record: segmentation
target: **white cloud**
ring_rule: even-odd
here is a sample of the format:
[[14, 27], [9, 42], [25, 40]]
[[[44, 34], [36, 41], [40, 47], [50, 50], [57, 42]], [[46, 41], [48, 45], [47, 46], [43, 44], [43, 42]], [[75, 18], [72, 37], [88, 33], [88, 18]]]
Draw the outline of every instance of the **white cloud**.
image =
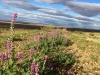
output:
[[79, 2], [78, 2], [74, 0], [36, 0], [36, 1], [49, 3], [52, 4], [63, 4], [63, 5], [68, 7], [73, 11], [84, 16], [90, 16], [88, 17], [99, 15], [100, 13], [100, 4], [93, 3]]
[[34, 10], [41, 9], [41, 7], [33, 5], [34, 4], [30, 4], [27, 0], [4, 0], [2, 1], [8, 5], [8, 6], [20, 8], [27, 10]]
[[66, 1], [65, 5], [67, 6], [73, 11], [85, 16], [95, 16], [100, 14], [100, 4], [90, 3], [81, 2], [71, 1]]
[[35, 0], [39, 2], [44, 2], [52, 4], [62, 4], [66, 2], [67, 1], [74, 1], [72, 0]]
[[51, 9], [47, 8], [49, 9], [43, 9], [37, 10], [46, 14], [58, 16], [62, 16], [66, 17], [73, 18], [73, 16], [69, 14], [67, 14], [63, 11], [55, 9]]

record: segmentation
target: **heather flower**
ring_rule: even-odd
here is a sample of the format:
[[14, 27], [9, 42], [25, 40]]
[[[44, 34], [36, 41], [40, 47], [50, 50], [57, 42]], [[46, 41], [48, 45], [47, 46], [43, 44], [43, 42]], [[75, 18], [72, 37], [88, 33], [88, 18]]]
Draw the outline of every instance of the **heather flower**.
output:
[[8, 39], [7, 44], [8, 49], [11, 49], [11, 41], [9, 40]]
[[35, 67], [36, 65], [34, 61], [33, 61], [31, 65], [31, 69], [30, 74], [33, 74], [35, 71]]
[[17, 59], [18, 57], [18, 61], [19, 61], [25, 56], [24, 53], [20, 53], [19, 55], [18, 53]]
[[46, 62], [48, 57], [49, 56], [45, 55], [44, 60], [44, 66]]
[[17, 13], [14, 13], [13, 16], [13, 18], [11, 22], [11, 28], [10, 26], [11, 30], [11, 39], [13, 39], [14, 35], [14, 22], [17, 17]]
[[7, 43], [8, 55], [11, 53], [11, 41], [9, 40], [8, 39]]
[[34, 48], [31, 48], [30, 51], [30, 55], [31, 57], [34, 52]]
[[17, 17], [17, 13], [15, 13], [14, 12], [12, 21], [14, 21]]
[[35, 67], [35, 71], [36, 75], [39, 75], [39, 66], [37, 64]]
[[2, 61], [4, 61], [8, 59], [8, 58], [5, 54], [1, 54], [0, 57]]

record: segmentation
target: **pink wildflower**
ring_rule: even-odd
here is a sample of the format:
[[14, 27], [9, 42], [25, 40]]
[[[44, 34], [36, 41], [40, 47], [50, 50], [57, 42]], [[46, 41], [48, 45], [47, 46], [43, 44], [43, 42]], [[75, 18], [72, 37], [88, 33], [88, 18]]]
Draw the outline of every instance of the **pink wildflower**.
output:
[[17, 17], [17, 13], [15, 13], [14, 12], [12, 21], [14, 21]]
[[35, 73], [38, 75], [39, 75], [39, 66], [35, 66]]
[[10, 54], [11, 50], [11, 41], [9, 39], [7, 42], [8, 54]]
[[31, 47], [30, 52], [31, 57], [34, 52], [34, 48], [32, 48]]
[[17, 59], [18, 57], [18, 61], [19, 61], [26, 55], [23, 53], [19, 53], [21, 54], [18, 54]]
[[35, 71], [35, 67], [36, 65], [34, 61], [33, 61], [31, 65], [31, 69], [30, 74], [33, 74]]
[[1, 54], [0, 57], [2, 61], [4, 61], [8, 59], [8, 58], [5, 54]]

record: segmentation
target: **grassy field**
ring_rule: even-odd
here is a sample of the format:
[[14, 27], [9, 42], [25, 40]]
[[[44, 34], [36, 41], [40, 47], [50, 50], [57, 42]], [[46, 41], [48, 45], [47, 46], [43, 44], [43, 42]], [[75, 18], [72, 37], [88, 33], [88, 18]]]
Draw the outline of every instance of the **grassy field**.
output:
[[76, 31], [72, 32], [69, 32], [70, 38], [74, 43], [74, 44], [69, 47], [71, 50], [76, 50], [77, 51], [76, 54], [79, 58], [78, 57], [79, 62], [75, 64], [77, 64], [81, 67], [78, 68], [82, 68], [82, 72], [81, 69], [79, 75], [83, 75], [80, 73], [86, 73], [86, 75], [99, 75], [100, 73], [100, 65], [99, 67], [100, 61], [99, 62], [100, 58], [100, 55], [99, 57], [100, 52], [100, 48], [99, 50], [100, 44], [100, 38], [99, 40], [100, 36], [100, 33], [92, 32], [86, 32]]
[[[99, 40], [100, 36], [100, 33], [96, 32], [91, 32], [75, 31], [68, 31], [64, 28], [59, 30], [62, 32], [62, 36], [66, 37], [73, 43], [63, 48], [65, 50], [61, 50], [67, 53], [73, 53], [77, 56], [76, 60], [78, 60], [72, 65], [71, 69], [75, 72], [75, 75], [100, 75], [100, 38]], [[23, 51], [28, 52], [28, 48], [26, 47], [26, 43], [27, 44], [33, 40], [34, 35], [38, 34], [41, 35], [45, 33], [50, 32], [55, 30], [57, 30], [51, 27], [43, 27], [45, 28], [37, 29], [26, 29], [22, 28], [24, 29], [17, 28], [17, 30], [15, 27], [15, 40], [13, 44], [15, 47], [17, 52], [19, 52]], [[8, 28], [0, 28], [0, 52], [3, 53], [7, 51], [7, 47], [6, 45], [8, 37], [9, 39], [10, 33], [10, 29]]]

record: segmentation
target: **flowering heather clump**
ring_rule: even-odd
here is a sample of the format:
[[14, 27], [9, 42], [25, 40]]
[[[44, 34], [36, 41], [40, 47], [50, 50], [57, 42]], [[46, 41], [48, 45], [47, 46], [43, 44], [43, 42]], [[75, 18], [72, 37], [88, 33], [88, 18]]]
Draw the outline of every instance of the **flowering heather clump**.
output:
[[13, 16], [11, 23], [11, 28], [10, 26], [11, 30], [11, 39], [13, 39], [14, 33], [14, 22], [17, 17], [17, 13], [14, 13]]
[[12, 22], [14, 22], [17, 17], [17, 13], [14, 13], [13, 16]]
[[36, 75], [39, 75], [39, 66], [37, 64], [35, 67], [35, 71]]
[[12, 46], [11, 48], [11, 41], [9, 40], [8, 39], [7, 43], [8, 55], [9, 58], [11, 51]]
[[18, 61], [19, 61], [26, 55], [24, 53], [20, 53], [17, 55]]
[[6, 61], [8, 58], [5, 54], [1, 54], [0, 57], [2, 61]]
[[34, 74], [35, 73], [35, 69], [36, 63], [33, 61], [31, 65], [31, 67], [30, 74]]
[[33, 61], [31, 65], [30, 72], [30, 74], [34, 75], [32, 74], [39, 75], [39, 67], [40, 66], [36, 65], [37, 64]]

